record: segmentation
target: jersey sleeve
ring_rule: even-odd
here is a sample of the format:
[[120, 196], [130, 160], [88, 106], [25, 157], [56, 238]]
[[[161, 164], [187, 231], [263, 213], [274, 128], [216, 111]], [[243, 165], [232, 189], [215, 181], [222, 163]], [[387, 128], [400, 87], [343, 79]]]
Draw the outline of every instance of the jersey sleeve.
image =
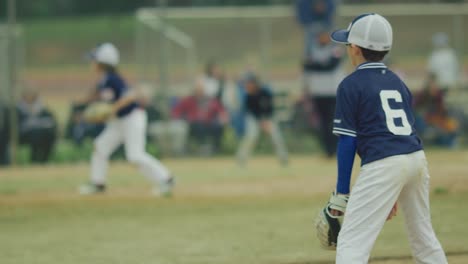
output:
[[346, 80], [340, 84], [337, 92], [337, 96], [336, 109], [333, 127], [333, 133], [336, 135], [342, 135], [356, 137], [357, 135], [357, 119], [356, 110], [358, 106], [358, 91], [348, 84], [346, 84]]
[[106, 84], [106, 88], [111, 89], [115, 95], [114, 101], [115, 100], [116, 101], [122, 98], [123, 97], [125, 97], [130, 90], [123, 79], [120, 76], [116, 75], [111, 75], [108, 79], [107, 83]]

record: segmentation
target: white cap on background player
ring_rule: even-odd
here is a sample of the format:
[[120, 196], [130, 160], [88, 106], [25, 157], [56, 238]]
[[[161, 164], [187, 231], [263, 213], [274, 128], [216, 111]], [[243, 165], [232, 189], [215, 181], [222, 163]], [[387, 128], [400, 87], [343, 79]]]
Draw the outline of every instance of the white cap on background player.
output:
[[393, 37], [392, 28], [389, 22], [381, 15], [371, 13], [369, 14], [363, 14], [355, 18], [349, 25], [348, 29], [338, 30], [331, 34], [331, 39], [335, 42], [348, 44], [353, 44], [366, 49], [377, 51], [387, 51], [391, 49]]
[[91, 56], [95, 61], [100, 63], [105, 64], [112, 66], [117, 66], [119, 62], [120, 58], [119, 52], [117, 48], [111, 43], [104, 43], [96, 47], [96, 49], [92, 51]]

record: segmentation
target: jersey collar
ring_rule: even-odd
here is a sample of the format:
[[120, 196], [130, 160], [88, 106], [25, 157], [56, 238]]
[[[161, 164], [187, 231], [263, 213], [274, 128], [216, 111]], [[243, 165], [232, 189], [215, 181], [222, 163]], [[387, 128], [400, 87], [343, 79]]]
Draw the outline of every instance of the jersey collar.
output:
[[387, 68], [387, 67], [384, 63], [378, 62], [367, 62], [360, 64], [357, 68], [357, 70], [366, 69], [376, 69]]

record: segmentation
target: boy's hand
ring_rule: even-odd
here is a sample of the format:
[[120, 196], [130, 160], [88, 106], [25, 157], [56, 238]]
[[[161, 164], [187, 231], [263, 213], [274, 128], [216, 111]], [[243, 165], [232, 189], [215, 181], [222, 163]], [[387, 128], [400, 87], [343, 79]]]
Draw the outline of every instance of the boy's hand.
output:
[[334, 216], [343, 216], [345, 212], [349, 198], [349, 194], [341, 194], [334, 192], [333, 192], [328, 203], [328, 207], [330, 208], [330, 214]]
[[396, 203], [395, 203], [387, 218], [387, 221], [391, 220], [391, 219], [397, 215], [398, 208], [398, 204]]
[[333, 192], [327, 205], [320, 212], [316, 220], [315, 225], [317, 233], [317, 237], [323, 248], [330, 250], [335, 250], [336, 248], [338, 236], [341, 229], [341, 226], [344, 215], [349, 197], [349, 195], [339, 194]]

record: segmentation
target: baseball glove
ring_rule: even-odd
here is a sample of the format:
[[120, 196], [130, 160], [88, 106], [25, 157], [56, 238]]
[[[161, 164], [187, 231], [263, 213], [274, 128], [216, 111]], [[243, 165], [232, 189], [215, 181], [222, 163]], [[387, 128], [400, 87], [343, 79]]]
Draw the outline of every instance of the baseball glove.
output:
[[91, 123], [103, 123], [110, 119], [112, 117], [113, 113], [113, 108], [111, 104], [103, 102], [96, 102], [91, 104], [84, 110], [83, 117], [86, 122]]
[[[320, 211], [316, 219], [315, 224], [316, 229], [317, 233], [317, 237], [321, 245], [324, 249], [331, 250], [336, 250], [338, 236], [341, 229], [341, 226], [349, 196], [347, 195], [337, 194], [334, 192], [326, 206]], [[332, 215], [331, 210], [338, 211], [339, 215]]]

